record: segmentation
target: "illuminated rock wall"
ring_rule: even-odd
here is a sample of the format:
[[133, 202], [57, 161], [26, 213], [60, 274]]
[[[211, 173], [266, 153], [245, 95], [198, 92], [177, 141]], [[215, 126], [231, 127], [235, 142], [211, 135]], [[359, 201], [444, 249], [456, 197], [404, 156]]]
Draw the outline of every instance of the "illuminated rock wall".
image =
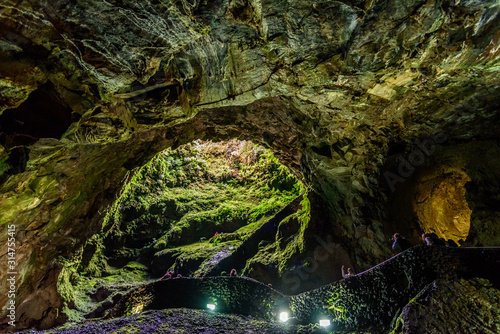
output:
[[199, 309], [206, 309], [208, 304], [214, 304], [216, 312], [234, 313], [253, 316], [263, 319], [270, 320], [277, 319], [280, 311], [288, 309], [284, 295], [264, 284], [249, 278], [235, 277], [207, 277], [202, 279], [196, 278], [176, 278], [155, 282], [136, 289], [129, 293], [112, 309], [107, 318], [127, 315], [150, 309], [178, 308], [183, 307]]

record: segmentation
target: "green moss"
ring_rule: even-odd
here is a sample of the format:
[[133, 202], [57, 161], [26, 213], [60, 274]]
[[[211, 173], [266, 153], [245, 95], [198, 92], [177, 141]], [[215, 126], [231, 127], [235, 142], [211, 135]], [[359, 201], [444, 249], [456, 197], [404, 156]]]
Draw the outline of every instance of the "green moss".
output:
[[123, 268], [109, 268], [108, 276], [102, 277], [89, 277], [84, 273], [80, 273], [75, 269], [78, 267], [77, 263], [64, 261], [64, 266], [58, 279], [57, 288], [59, 293], [65, 302], [62, 310], [68, 317], [70, 322], [78, 322], [84, 320], [84, 315], [96, 309], [98, 305], [92, 300], [91, 296], [100, 288], [105, 288], [111, 291], [125, 291], [141, 282], [146, 282], [149, 278], [145, 265], [135, 262], [130, 262]]
[[7, 161], [8, 160], [8, 156], [4, 157], [5, 158], [0, 159], [0, 176], [7, 171], [10, 167], [10, 166]]
[[81, 270], [85, 270], [85, 272], [93, 277], [101, 277], [102, 273], [105, 268], [105, 257], [103, 253], [104, 249], [103, 242], [103, 238], [101, 234], [96, 234], [87, 242], [86, 247], [93, 246], [94, 252], [89, 262], [85, 268], [80, 268]]
[[263, 223], [299, 195], [302, 187], [295, 177], [267, 150], [247, 142], [232, 141], [222, 144], [201, 141], [186, 145], [175, 150], [168, 150], [159, 154], [137, 172], [105, 219], [104, 231], [117, 235], [132, 234], [154, 225], [156, 229], [163, 230], [164, 234], [158, 238], [153, 248], [158, 250], [171, 246], [179, 246], [184, 241], [191, 243], [202, 237], [208, 237], [218, 231], [229, 232], [257, 222]]
[[202, 26], [204, 27], [200, 30], [200, 34], [202, 35], [206, 35], [210, 32], [211, 28], [210, 26]]
[[150, 279], [147, 271], [147, 267], [137, 262], [133, 261], [130, 262], [122, 268], [115, 268], [111, 267], [107, 269], [107, 276], [102, 277], [101, 279], [96, 281], [100, 284], [104, 283], [108, 286], [113, 285], [128, 285], [136, 283], [141, 283], [146, 281]]
[[[93, 309], [93, 303], [89, 295], [94, 291], [96, 281], [85, 277], [79, 274], [76, 269], [76, 261], [71, 262], [64, 259], [59, 259], [63, 267], [57, 281], [57, 290], [64, 301], [62, 312], [67, 315], [70, 322], [78, 322], [84, 320], [84, 315]], [[72, 308], [68, 307], [73, 304]]]
[[203, 276], [215, 266], [221, 258], [229, 255], [240, 246], [242, 242], [238, 234], [222, 234], [217, 244], [212, 241], [218, 238], [214, 238], [209, 241], [199, 242], [170, 249], [166, 249], [156, 253], [156, 255], [169, 254], [174, 254], [177, 259], [176, 263], [171, 269], [175, 270], [177, 265], [181, 265], [185, 262], [195, 261], [200, 263], [197, 270], [191, 275], [194, 277], [199, 277]]
[[305, 246], [304, 233], [310, 219], [310, 203], [304, 188], [300, 189], [304, 191], [301, 203], [301, 209], [297, 212], [287, 217], [281, 221], [280, 226], [288, 224], [298, 224], [298, 231], [290, 236], [282, 237], [278, 232], [274, 242], [262, 245], [257, 254], [252, 259], [248, 260], [243, 272], [244, 275], [251, 275], [252, 268], [254, 264], [261, 264], [278, 268], [280, 275], [284, 272], [290, 262], [300, 256], [304, 252]]
[[[117, 200], [104, 218], [102, 232], [90, 239], [75, 258], [65, 263], [58, 286], [67, 304], [74, 302], [75, 308], [71, 311], [66, 305], [64, 312], [76, 320], [91, 309], [89, 296], [101, 286], [114, 291], [124, 286], [149, 280], [149, 268], [141, 263], [151, 263], [146, 256], [164, 256], [175, 260], [173, 268], [196, 277], [204, 276], [214, 268], [220, 260], [232, 253], [253, 233], [292, 201], [305, 192], [304, 187], [273, 155], [270, 151], [247, 142], [233, 140], [226, 143], [196, 142], [159, 153], [147, 164], [130, 175]], [[289, 221], [299, 225], [297, 234], [286, 240], [278, 240], [262, 248], [255, 260], [276, 264], [282, 271], [290, 259], [303, 250], [303, 232], [309, 220], [309, 201], [304, 197], [301, 210], [289, 217]], [[83, 191], [72, 203], [84, 206], [86, 197]], [[121, 268], [110, 267], [107, 263], [122, 263], [129, 262]], [[141, 253], [141, 262], [129, 261]]]

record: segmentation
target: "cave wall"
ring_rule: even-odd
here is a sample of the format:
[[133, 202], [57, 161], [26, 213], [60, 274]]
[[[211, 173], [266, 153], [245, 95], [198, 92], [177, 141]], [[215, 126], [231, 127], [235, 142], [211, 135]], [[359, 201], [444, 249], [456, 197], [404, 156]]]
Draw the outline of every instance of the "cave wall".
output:
[[[499, 7], [496, 1], [407, 0], [398, 2], [374, 1], [227, 1], [105, 2], [10, 0], [0, 7], [0, 113], [14, 115], [16, 110], [35, 115], [39, 106], [28, 103], [50, 89], [50, 94], [64, 110], [55, 138], [33, 141], [49, 135], [33, 133], [22, 126], [12, 133], [2, 128], [1, 136], [11, 138], [33, 138], [29, 142], [11, 141], [0, 148], [0, 199], [1, 219], [0, 244], [6, 244], [8, 225], [16, 225], [18, 278], [17, 283], [18, 327], [23, 328], [44, 322], [44, 328], [58, 320], [46, 311], [60, 303], [54, 295], [40, 292], [56, 288], [47, 278], [58, 272], [57, 256], [70, 256], [87, 237], [99, 230], [101, 217], [127, 174], [162, 149], [198, 138], [247, 138], [266, 145], [298, 176], [303, 176], [314, 192], [306, 249], [312, 257], [320, 235], [330, 235], [345, 252], [337, 261], [351, 261], [357, 271], [365, 269], [391, 254], [384, 229], [387, 188], [380, 179], [390, 151], [430, 137], [440, 129], [452, 139], [445, 146], [473, 140], [498, 140], [499, 78], [498, 74]], [[481, 230], [485, 224], [495, 226], [494, 220], [483, 219], [492, 209], [482, 209], [479, 199], [471, 207], [475, 238], [482, 241]], [[6, 251], [1, 251], [0, 289], [6, 289]], [[486, 182], [468, 193], [481, 198], [492, 192]], [[16, 157], [21, 143], [28, 160]], [[0, 306], [5, 306], [7, 299], [2, 293]]]
[[178, 308], [184, 307], [198, 309], [206, 309], [208, 304], [213, 304], [216, 312], [227, 313], [234, 313], [248, 315], [262, 319], [273, 320], [279, 318], [279, 313], [287, 309], [287, 303], [283, 294], [258, 281], [244, 277], [221, 277], [191, 278], [174, 278], [162, 281], [158, 281], [136, 288], [127, 293], [113, 309], [104, 318], [110, 318], [133, 314], [139, 309], [143, 311], [151, 309]]
[[[393, 334], [400, 333], [423, 332], [427, 333], [438, 332], [445, 328], [451, 332], [460, 332], [469, 327], [470, 332], [480, 328], [484, 331], [493, 333], [500, 331], [499, 324], [494, 319], [498, 318], [498, 308], [489, 306], [495, 304], [499, 297], [499, 291], [491, 286], [487, 280], [479, 279], [466, 280], [461, 279], [456, 281], [437, 280], [428, 285], [421, 293], [405, 307], [396, 322]], [[445, 321], [440, 317], [434, 316], [441, 312], [450, 316]], [[478, 305], [476, 300], [483, 301]]]
[[[405, 178], [394, 181], [394, 190], [388, 200], [391, 204], [387, 209], [388, 224], [384, 227], [387, 235], [396, 230], [405, 236], [414, 243], [422, 242], [420, 237], [423, 232], [433, 232], [446, 240], [451, 239], [466, 246], [498, 246], [497, 234], [498, 216], [498, 198], [496, 190], [498, 186], [499, 147], [497, 141], [473, 141], [468, 143], [449, 145], [436, 145], [432, 153], [424, 158], [421, 165], [415, 166], [413, 171], [407, 170], [409, 175]], [[397, 169], [404, 164], [409, 154], [402, 154], [393, 157], [394, 163], [388, 164], [387, 170], [397, 173]]]

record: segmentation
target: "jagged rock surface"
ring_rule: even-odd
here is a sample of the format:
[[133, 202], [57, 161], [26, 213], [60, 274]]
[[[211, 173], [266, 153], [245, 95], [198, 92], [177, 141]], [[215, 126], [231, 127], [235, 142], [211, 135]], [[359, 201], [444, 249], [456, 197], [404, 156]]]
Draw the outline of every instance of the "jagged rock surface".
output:
[[446, 328], [447, 332], [458, 333], [478, 332], [483, 333], [499, 333], [500, 325], [497, 320], [500, 316], [498, 306], [500, 302], [500, 293], [498, 289], [493, 288], [488, 280], [480, 279], [465, 280], [461, 279], [456, 281], [437, 280], [429, 285], [405, 307], [397, 321], [396, 328], [392, 333], [432, 333], [439, 332]]

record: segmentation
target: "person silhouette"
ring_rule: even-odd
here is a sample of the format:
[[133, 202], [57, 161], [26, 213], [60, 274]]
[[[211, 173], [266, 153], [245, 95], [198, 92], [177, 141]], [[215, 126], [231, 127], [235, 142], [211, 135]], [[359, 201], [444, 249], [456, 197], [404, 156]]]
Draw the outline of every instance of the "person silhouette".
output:
[[172, 270], [169, 270], [161, 279], [162, 281], [168, 279], [172, 278], [172, 277], [174, 274]]
[[412, 247], [413, 246], [411, 243], [398, 233], [395, 233], [393, 236], [394, 241], [392, 246], [392, 250], [393, 249], [399, 252], [402, 252]]
[[341, 269], [342, 273], [342, 277], [345, 278], [347, 278], [353, 276], [354, 274], [351, 268], [348, 268], [347, 271], [347, 275], [344, 271], [344, 265], [342, 265]]

